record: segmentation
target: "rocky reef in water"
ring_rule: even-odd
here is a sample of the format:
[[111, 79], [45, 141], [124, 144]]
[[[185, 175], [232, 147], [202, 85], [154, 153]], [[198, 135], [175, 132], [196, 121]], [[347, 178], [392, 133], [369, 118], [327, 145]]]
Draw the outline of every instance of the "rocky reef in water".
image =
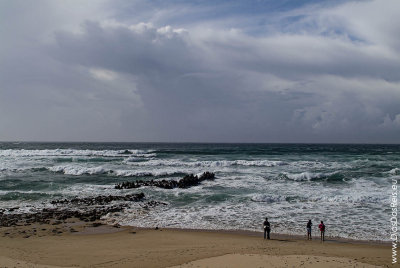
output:
[[129, 195], [121, 196], [115, 196], [111, 195], [105, 196], [90, 197], [84, 198], [75, 198], [71, 199], [57, 200], [51, 201], [51, 204], [65, 204], [86, 205], [100, 205], [109, 203], [113, 201], [131, 201], [135, 202], [142, 201], [145, 197], [144, 193], [140, 193], [138, 194]]
[[[140, 193], [122, 196], [111, 196], [113, 195], [82, 198], [77, 198], [51, 201], [51, 204], [56, 207], [39, 209], [33, 212], [19, 213], [12, 213], [20, 208], [0, 209], [0, 227], [5, 227], [27, 225], [35, 223], [44, 224], [58, 224], [67, 219], [72, 218], [76, 218], [82, 221], [91, 222], [98, 220], [103, 216], [109, 213], [119, 212], [130, 206], [129, 202], [143, 202], [145, 197], [144, 193]], [[166, 204], [155, 201], [150, 201], [148, 206], [154, 206], [158, 204]], [[108, 205], [114, 201], [128, 201], [118, 204]]]
[[[5, 227], [31, 225], [36, 223], [41, 224], [50, 224], [57, 225], [68, 219], [74, 218], [86, 222], [94, 222], [98, 220], [109, 213], [121, 212], [126, 208], [131, 207], [131, 202], [142, 202], [141, 208], [147, 209], [160, 205], [168, 205], [165, 203], [152, 200], [145, 202], [145, 193], [138, 193], [127, 195], [103, 195], [92, 197], [52, 200], [48, 205], [51, 207], [43, 208], [35, 208], [28, 212], [20, 212], [19, 207], [7, 208], [0, 208], [0, 227]], [[210, 172], [204, 172], [202, 175], [198, 176], [192, 174], [184, 176], [181, 180], [155, 180], [147, 181], [137, 180], [133, 182], [125, 182], [115, 185], [115, 189], [125, 189], [138, 188], [142, 186], [152, 186], [166, 189], [181, 188], [187, 188], [198, 185], [205, 180], [215, 180], [215, 174]]]
[[184, 176], [183, 178], [177, 181], [175, 180], [149, 180], [151, 181], [136, 180], [131, 182], [129, 181], [123, 182], [115, 185], [115, 189], [127, 189], [138, 188], [142, 186], [150, 186], [162, 188], [166, 189], [181, 188], [187, 188], [199, 185], [202, 181], [209, 180], [215, 180], [215, 174], [211, 172], [204, 172], [202, 175], [198, 176], [192, 174]]

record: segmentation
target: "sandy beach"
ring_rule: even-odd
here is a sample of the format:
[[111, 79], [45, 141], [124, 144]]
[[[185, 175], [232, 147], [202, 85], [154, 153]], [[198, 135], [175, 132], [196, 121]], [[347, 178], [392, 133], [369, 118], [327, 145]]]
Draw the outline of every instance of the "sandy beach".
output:
[[316, 238], [312, 241], [308, 241], [303, 237], [272, 234], [272, 240], [264, 240], [261, 233], [241, 231], [217, 231], [195, 230], [165, 229], [146, 229], [131, 227], [117, 227], [69, 220], [57, 225], [49, 225], [41, 224], [26, 226], [4, 227], [0, 228], [0, 267], [377, 267], [392, 267], [390, 245], [385, 243], [339, 240], [328, 238], [323, 244]]

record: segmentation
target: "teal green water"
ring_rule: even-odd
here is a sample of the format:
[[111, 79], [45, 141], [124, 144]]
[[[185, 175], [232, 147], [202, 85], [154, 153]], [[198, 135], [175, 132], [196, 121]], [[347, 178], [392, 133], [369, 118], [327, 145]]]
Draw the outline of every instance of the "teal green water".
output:
[[[325, 221], [329, 235], [361, 239], [388, 240], [390, 211], [389, 207], [391, 184], [400, 178], [400, 145], [337, 145], [295, 144], [183, 144], [143, 143], [0, 143], [0, 207], [20, 207], [19, 212], [45, 206], [49, 200], [79, 196], [91, 196], [109, 194], [124, 194], [144, 191], [148, 199], [166, 202], [168, 206], [157, 207], [150, 211], [144, 211], [139, 204], [134, 204], [123, 214], [109, 216], [103, 220], [115, 220], [123, 224], [151, 227], [156, 226], [215, 229], [239, 229], [258, 230], [265, 216], [269, 216], [275, 232], [302, 234], [309, 218], [316, 224], [320, 219]], [[177, 179], [189, 173], [197, 174], [205, 171], [215, 172], [217, 179], [189, 189], [164, 189], [144, 188], [128, 190], [114, 190], [114, 184], [123, 181], [141, 179]]]

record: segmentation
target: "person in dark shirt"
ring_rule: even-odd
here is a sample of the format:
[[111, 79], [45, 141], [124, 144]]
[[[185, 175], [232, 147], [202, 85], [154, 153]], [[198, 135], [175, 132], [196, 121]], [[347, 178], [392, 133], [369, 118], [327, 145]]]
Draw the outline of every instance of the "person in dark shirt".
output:
[[268, 220], [268, 218], [266, 218], [263, 224], [264, 230], [264, 239], [270, 239], [270, 233], [271, 229], [270, 224]]
[[307, 227], [307, 236], [308, 240], [312, 240], [311, 231], [312, 227], [312, 223], [311, 220], [309, 220], [306, 227]]
[[324, 240], [325, 226], [322, 220], [320, 224], [319, 223], [319, 227], [321, 234], [321, 241], [325, 241]]

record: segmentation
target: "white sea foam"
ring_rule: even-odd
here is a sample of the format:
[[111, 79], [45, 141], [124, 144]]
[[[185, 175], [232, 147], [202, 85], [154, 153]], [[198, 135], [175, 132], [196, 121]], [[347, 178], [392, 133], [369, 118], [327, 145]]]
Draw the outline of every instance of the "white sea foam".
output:
[[389, 171], [388, 172], [389, 174], [396, 175], [400, 175], [400, 168], [394, 168]]
[[251, 200], [255, 202], [261, 202], [270, 203], [281, 202], [286, 201], [286, 196], [274, 195], [256, 194], [251, 196]]
[[5, 190], [0, 190], [0, 195], [3, 195], [11, 193], [22, 194], [54, 194], [54, 192], [39, 191], [31, 190], [11, 190], [3, 191]]
[[[334, 208], [331, 204], [322, 202], [308, 207], [307, 203], [298, 205], [277, 203], [266, 208], [264, 203], [256, 202], [252, 202], [234, 203], [227, 201], [218, 204], [208, 205], [204, 203], [198, 203], [187, 206], [174, 207], [170, 205], [167, 207], [161, 206], [149, 211], [142, 209], [140, 204], [132, 204], [132, 208], [123, 213], [116, 215], [111, 214], [103, 218], [105, 221], [115, 221], [123, 225], [130, 225], [142, 227], [166, 227], [202, 229], [237, 229], [259, 231], [264, 217], [269, 216], [274, 232], [278, 233], [293, 234], [303, 234], [305, 227], [306, 219], [313, 219], [314, 222], [323, 219], [326, 224], [330, 236], [337, 236], [349, 238], [366, 239], [382, 239], [383, 233], [369, 230], [368, 225], [358, 226], [358, 231], [355, 237], [353, 225], [361, 216], [365, 222], [376, 219], [354, 213], [349, 215], [344, 212], [338, 211], [333, 214], [318, 214], [318, 211], [330, 210]], [[342, 225], [341, 219], [345, 216], [348, 224]], [[299, 218], [294, 215], [303, 215]], [[335, 228], [340, 224], [340, 228]], [[267, 210], [269, 214], [265, 214]], [[316, 232], [317, 227], [314, 227]]]
[[325, 173], [315, 173], [311, 172], [293, 173], [288, 173], [286, 172], [282, 174], [287, 178], [294, 181], [309, 181], [327, 178], [336, 174], [338, 174], [337, 172]]
[[74, 176], [86, 174], [90, 175], [99, 174], [105, 174], [110, 172], [110, 169], [107, 169], [101, 166], [97, 167], [89, 167], [75, 166], [68, 165], [64, 166], [58, 166], [50, 167], [49, 170], [60, 173], [71, 175], [76, 175]]
[[128, 177], [158, 176], [171, 176], [181, 174], [188, 174], [193, 173], [193, 170], [166, 169], [158, 170], [154, 169], [148, 170], [144, 169], [140, 170], [133, 170], [117, 169], [115, 170], [108, 167], [100, 166], [94, 167], [90, 167], [75, 165], [61, 165], [59, 166], [55, 166], [47, 168], [49, 170], [53, 172], [60, 173], [77, 176], [86, 174], [86, 175], [109, 174], [113, 176]]
[[285, 173], [284, 175], [289, 179], [296, 181], [311, 181], [311, 180], [316, 178], [320, 178], [324, 176], [324, 174], [319, 173], [303, 172], [302, 173], [296, 174]]
[[363, 204], [382, 203], [385, 201], [385, 197], [380, 197], [368, 195], [350, 195], [352, 196], [347, 195], [343, 195], [339, 196], [338, 195], [334, 196], [322, 196], [310, 197], [308, 201], [317, 202], [340, 203], [352, 203], [352, 204], [356, 203]]
[[143, 166], [176, 166], [199, 167], [226, 167], [237, 166], [272, 167], [278, 166], [287, 165], [287, 163], [282, 161], [262, 160], [230, 160], [208, 161], [193, 161], [187, 162], [180, 160], [175, 160], [155, 159], [147, 161], [139, 162], [135, 162], [127, 161], [130, 165]]
[[335, 170], [347, 168], [352, 168], [351, 164], [350, 164], [346, 162], [328, 161], [324, 162], [318, 161], [307, 161], [302, 160], [298, 161], [293, 161], [289, 163], [290, 166], [295, 167], [302, 169], [316, 169]]
[[349, 195], [342, 195], [326, 196], [328, 195], [320, 196], [294, 196], [278, 195], [274, 195], [256, 194], [251, 196], [251, 200], [255, 202], [275, 203], [278, 202], [299, 202], [304, 203], [308, 202], [333, 203], [339, 204], [348, 203], [356, 204], [357, 203], [361, 204], [384, 203], [386, 199], [382, 196], [364, 195], [359, 195], [355, 194]]
[[168, 176], [172, 175], [181, 174], [185, 172], [182, 172], [174, 170], [169, 171], [159, 170], [146, 171], [136, 170], [116, 170], [114, 173], [115, 175], [125, 177], [145, 176]]
[[8, 191], [0, 190], [0, 195], [4, 195], [10, 192]]
[[142, 153], [144, 154], [140, 153], [141, 154], [137, 153], [139, 154], [132, 154], [135, 156], [130, 156], [126, 159], [125, 160], [126, 162], [130, 162], [143, 161], [143, 158], [152, 158], [158, 155], [155, 153]]
[[126, 177], [137, 176], [153, 176], [153, 173], [144, 171], [125, 170], [124, 170], [117, 170], [114, 172], [116, 176]]
[[82, 198], [91, 196], [104, 195], [114, 195], [120, 193], [116, 190], [115, 190], [113, 185], [97, 185], [87, 184], [81, 183], [83, 184], [75, 184], [68, 187], [59, 191], [58, 193], [62, 194], [64, 196], [76, 196]]

